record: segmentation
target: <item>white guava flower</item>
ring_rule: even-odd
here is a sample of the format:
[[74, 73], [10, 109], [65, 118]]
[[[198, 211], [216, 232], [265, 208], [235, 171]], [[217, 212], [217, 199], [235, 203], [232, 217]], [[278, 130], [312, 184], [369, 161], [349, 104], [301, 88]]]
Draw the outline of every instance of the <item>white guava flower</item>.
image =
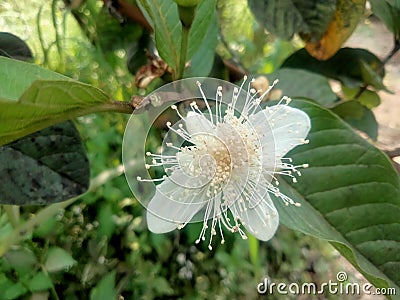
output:
[[[200, 83], [197, 84], [203, 96], [207, 113], [202, 112], [196, 102], [192, 102], [189, 111], [184, 118], [175, 105], [171, 106], [183, 120], [177, 127], [167, 123], [169, 129], [183, 138], [186, 144], [181, 145], [165, 144], [176, 152], [172, 155], [164, 155], [145, 153], [152, 158], [152, 164], [145, 165], [147, 169], [154, 166], [165, 166], [170, 175], [152, 181], [163, 181], [156, 187], [156, 191], [147, 208], [147, 221], [150, 231], [157, 233], [165, 233], [184, 226], [191, 221], [194, 216], [201, 214], [203, 226], [197, 241], [205, 240], [209, 232], [209, 250], [214, 235], [221, 234], [221, 243], [224, 243], [223, 226], [231, 232], [238, 232], [243, 239], [247, 238], [244, 228], [258, 239], [265, 241], [271, 239], [277, 229], [279, 222], [279, 216], [269, 194], [273, 194], [287, 205], [300, 205], [279, 191], [277, 175], [289, 176], [296, 183], [296, 175], [301, 175], [297, 168], [309, 166], [305, 164], [294, 166], [291, 159], [284, 155], [298, 145], [308, 143], [306, 137], [310, 129], [310, 120], [307, 114], [298, 109], [288, 106], [290, 99], [284, 96], [277, 105], [259, 109], [260, 100], [271, 90], [272, 86], [259, 98], [255, 91], [249, 89], [246, 99], [240, 99], [239, 94], [243, 86], [234, 89], [232, 98], [227, 106], [223, 108], [222, 87], [217, 88], [215, 105], [211, 106], [204, 95]], [[138, 181], [150, 181], [139, 177]]]

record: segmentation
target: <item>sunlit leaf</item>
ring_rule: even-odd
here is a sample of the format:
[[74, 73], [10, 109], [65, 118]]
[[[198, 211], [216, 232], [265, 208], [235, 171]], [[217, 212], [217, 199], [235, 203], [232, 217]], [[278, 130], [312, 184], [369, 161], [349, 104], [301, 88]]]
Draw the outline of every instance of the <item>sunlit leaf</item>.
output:
[[[368, 89], [364, 89], [360, 95], [357, 94], [361, 91], [359, 87], [354, 88], [350, 88], [344, 85], [342, 85], [342, 92], [346, 100], [351, 100], [353, 99], [359, 101], [362, 104], [368, 108], [371, 109], [378, 106], [381, 102], [379, 95], [374, 91], [372, 91]], [[356, 97], [357, 95], [357, 99], [354, 99]]]
[[320, 60], [325, 60], [331, 57], [340, 49], [342, 45], [352, 33], [358, 24], [363, 14], [366, 0], [337, 0], [336, 10], [332, 19], [324, 35], [317, 42], [310, 39], [305, 41], [307, 42], [305, 47], [312, 56]]
[[371, 109], [376, 107], [380, 105], [381, 101], [380, 97], [377, 92], [368, 90], [365, 90], [359, 97], [357, 100], [362, 104], [368, 108]]
[[[0, 118], [1, 122], [0, 133], [0, 145], [6, 144], [26, 135], [54, 124], [79, 116], [92, 113], [111, 110], [113, 101], [102, 91], [92, 86], [71, 80], [66, 77], [31, 64], [8, 59], [0, 56], [0, 80], [7, 83], [0, 91]], [[48, 79], [58, 79], [53, 81], [51, 80], [36, 80], [41, 78]]]
[[65, 271], [77, 263], [68, 252], [61, 248], [53, 246], [54, 247], [52, 247], [48, 249], [46, 258], [44, 266], [45, 268], [48, 272], [52, 272]]
[[34, 81], [39, 79], [48, 80], [72, 80], [65, 76], [37, 66], [36, 65], [2, 57], [0, 57], [0, 82], [4, 83], [6, 82], [8, 84], [2, 84], [0, 91], [0, 98], [10, 100], [17, 101], [22, 94]]

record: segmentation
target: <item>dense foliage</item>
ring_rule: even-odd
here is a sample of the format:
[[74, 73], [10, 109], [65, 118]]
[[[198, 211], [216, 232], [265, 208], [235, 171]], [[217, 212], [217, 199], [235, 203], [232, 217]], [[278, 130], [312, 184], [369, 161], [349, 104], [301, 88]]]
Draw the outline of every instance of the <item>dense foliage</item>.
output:
[[[371, 11], [365, 12], [366, 0], [290, 1], [266, 0], [217, 0], [188, 1], [156, 0], [110, 0], [60, 1], [54, 0], [48, 5], [35, 1], [0, 3], [0, 22], [9, 32], [0, 32], [0, 201], [0, 213], [0, 299], [81, 299], [226, 298], [249, 299], [257, 297], [257, 284], [267, 275], [277, 282], [313, 282], [317, 284], [334, 279], [338, 271], [354, 272], [345, 262], [344, 257], [375, 287], [396, 289], [400, 296], [400, 178], [389, 158], [374, 145], [378, 135], [378, 125], [371, 109], [381, 104], [378, 91], [387, 89], [384, 85], [385, 65], [400, 48], [400, 2], [395, 0], [370, 0]], [[194, 244], [202, 224], [193, 224], [171, 234], [157, 235], [148, 231], [144, 217], [145, 210], [133, 196], [123, 175], [121, 152], [123, 135], [129, 116], [144, 97], [162, 85], [181, 78], [207, 76], [238, 82], [246, 74], [256, 79], [257, 88], [265, 88], [278, 77], [280, 81], [267, 100], [277, 100], [284, 94], [294, 99], [292, 105], [306, 112], [311, 119], [310, 143], [291, 152], [294, 161], [310, 163], [297, 184], [282, 179], [281, 188], [303, 206], [287, 207], [276, 201], [282, 225], [271, 241], [261, 243], [251, 236], [246, 242], [235, 235], [227, 235], [225, 245], [216, 245], [211, 253], [204, 244]], [[381, 59], [365, 49], [342, 47], [357, 25], [372, 13], [380, 19], [393, 34], [393, 50]], [[148, 147], [156, 149], [165, 130], [164, 121], [174, 117], [167, 111], [147, 136]], [[331, 90], [332, 81], [341, 87], [339, 92]], [[26, 21], [25, 28], [18, 22], [18, 14]], [[362, 280], [350, 274], [349, 283]]]

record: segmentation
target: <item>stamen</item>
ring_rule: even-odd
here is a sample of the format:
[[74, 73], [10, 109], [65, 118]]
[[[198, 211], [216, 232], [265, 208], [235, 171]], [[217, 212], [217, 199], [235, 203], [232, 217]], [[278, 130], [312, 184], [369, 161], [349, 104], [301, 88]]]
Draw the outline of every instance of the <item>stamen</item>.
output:
[[205, 96], [205, 95], [201, 87], [201, 83], [198, 81], [195, 83], [197, 84], [200, 91], [203, 99], [206, 105], [210, 116], [210, 120], [212, 124], [214, 124], [213, 121], [212, 116], [212, 112], [206, 97]]
[[144, 179], [140, 176], [137, 176], [137, 180], [141, 182], [153, 182], [164, 181], [167, 177], [165, 174], [162, 178], [150, 179]]
[[180, 119], [185, 120], [185, 119], [181, 114], [178, 109], [176, 105], [171, 105], [171, 109], [176, 111], [176, 112]]

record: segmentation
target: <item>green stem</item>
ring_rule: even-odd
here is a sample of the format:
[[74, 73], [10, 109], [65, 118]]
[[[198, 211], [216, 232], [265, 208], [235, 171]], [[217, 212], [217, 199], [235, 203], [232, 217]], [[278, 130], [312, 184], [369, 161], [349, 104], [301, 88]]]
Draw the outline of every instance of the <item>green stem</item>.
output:
[[[53, 282], [52, 281], [51, 288], [51, 292], [55, 300], [60, 300], [60, 298], [59, 298], [54, 286]], [[51, 278], [46, 269], [43, 265], [41, 265], [41, 269], [44, 274], [49, 278]]]
[[41, 27], [41, 17], [43, 6], [44, 5], [42, 5], [39, 10], [36, 19], [36, 23], [38, 34], [39, 41], [42, 49], [43, 55], [43, 65], [45, 65], [47, 66], [49, 62], [48, 57], [48, 49], [45, 48], [45, 44]]
[[259, 275], [260, 271], [259, 250], [259, 242], [254, 236], [250, 235], [248, 235], [248, 239], [249, 251], [250, 260], [253, 266], [253, 270], [256, 277], [258, 278], [260, 274]]
[[182, 24], [181, 46], [180, 55], [180, 60], [178, 68], [178, 74], [176, 79], [182, 79], [186, 63], [187, 51], [189, 38], [190, 28], [191, 27], [185, 26]]
[[113, 100], [110, 104], [109, 108], [111, 108], [107, 111], [111, 111], [121, 113], [132, 114], [134, 110], [134, 108], [131, 102]]
[[19, 224], [20, 220], [20, 213], [19, 206], [13, 205], [5, 205], [3, 206], [6, 212], [8, 220], [12, 225], [15, 229]]
[[61, 42], [61, 38], [59, 32], [59, 27], [57, 23], [57, 4], [58, 0], [53, 0], [51, 6], [51, 10], [53, 27], [55, 31], [55, 38], [57, 50], [59, 57], [60, 61], [58, 67], [62, 66], [60, 70], [59, 70], [62, 74], [64, 70], [64, 65], [63, 48]]

